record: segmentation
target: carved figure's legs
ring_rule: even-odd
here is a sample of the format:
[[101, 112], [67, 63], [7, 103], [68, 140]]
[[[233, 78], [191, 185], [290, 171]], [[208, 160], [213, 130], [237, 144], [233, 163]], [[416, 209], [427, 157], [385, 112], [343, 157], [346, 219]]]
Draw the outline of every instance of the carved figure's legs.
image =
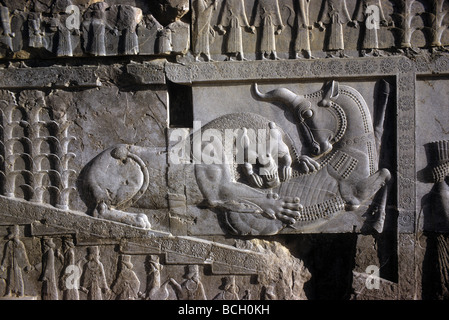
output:
[[360, 56], [365, 57], [378, 56], [383, 57], [386, 55], [384, 54], [383, 54], [382, 50], [375, 48], [371, 49], [362, 49], [360, 53]]
[[207, 62], [214, 62], [214, 61], [211, 57], [209, 53], [199, 53], [194, 56], [194, 61], [196, 62], [200, 62], [200, 57], [202, 56], [204, 57], [204, 61]]
[[312, 54], [311, 50], [305, 49], [297, 51], [296, 50], [294, 57], [296, 59], [316, 59], [316, 57], [312, 55]]
[[260, 55], [262, 60], [280, 60], [280, 58], [278, 56], [276, 51], [274, 50], [273, 50], [269, 52], [265, 51], [261, 52], [261, 54]]
[[339, 49], [337, 50], [329, 50], [327, 53], [325, 58], [348, 58], [351, 57], [346, 54], [343, 49]]

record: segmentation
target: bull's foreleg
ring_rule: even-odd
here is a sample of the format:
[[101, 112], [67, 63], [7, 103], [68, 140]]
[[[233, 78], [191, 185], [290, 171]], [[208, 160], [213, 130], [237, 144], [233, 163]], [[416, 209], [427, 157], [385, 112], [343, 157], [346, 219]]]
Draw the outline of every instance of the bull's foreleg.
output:
[[340, 183], [340, 190], [342, 198], [346, 201], [346, 209], [349, 211], [356, 210], [364, 202], [370, 199], [374, 199], [368, 210], [368, 216], [365, 227], [369, 226], [378, 232], [382, 231], [385, 218], [386, 203], [391, 177], [391, 173], [386, 169], [381, 169], [367, 178], [360, 181], [354, 184], [353, 181], [344, 181]]
[[388, 193], [391, 180], [387, 181], [386, 185], [382, 187], [377, 193], [373, 201], [365, 215], [366, 215], [366, 219], [361, 231], [364, 233], [371, 233], [372, 230], [375, 230], [378, 234], [382, 232], [385, 220], [386, 214], [386, 206]]

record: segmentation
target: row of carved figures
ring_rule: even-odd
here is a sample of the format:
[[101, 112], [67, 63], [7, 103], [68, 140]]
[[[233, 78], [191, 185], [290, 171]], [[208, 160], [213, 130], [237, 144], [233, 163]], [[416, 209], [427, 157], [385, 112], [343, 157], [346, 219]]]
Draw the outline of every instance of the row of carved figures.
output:
[[[448, 28], [447, 19], [448, 5], [447, 0], [431, 0], [425, 3], [415, 0], [393, 0], [395, 11], [390, 17], [385, 16], [381, 0], [358, 0], [355, 11], [351, 16], [348, 10], [345, 0], [322, 0], [318, 21], [313, 21], [309, 14], [310, 0], [293, 0], [293, 7], [274, 0], [255, 0], [252, 18], [247, 16], [245, 0], [193, 0], [192, 5], [192, 51], [197, 61], [202, 55], [206, 61], [210, 60], [210, 36], [217, 33], [224, 35], [223, 53], [231, 59], [244, 60], [243, 32], [258, 33], [259, 38], [257, 51], [260, 59], [277, 59], [277, 39], [288, 24], [292, 27], [294, 57], [312, 58], [310, 30], [316, 28], [326, 32], [325, 49], [329, 57], [337, 55], [343, 57], [345, 46], [344, 27], [347, 24], [360, 29], [363, 39], [360, 50], [362, 55], [381, 55], [379, 48], [379, 28], [387, 28], [395, 32], [400, 40], [391, 45], [407, 51], [413, 49], [412, 35], [415, 30], [422, 29], [429, 35], [428, 44], [432, 49], [443, 48], [442, 37], [444, 31]], [[97, 2], [89, 6], [82, 14], [78, 7], [73, 5], [68, 6], [65, 11], [53, 10], [50, 15], [34, 12], [10, 11], [6, 6], [0, 6], [0, 43], [14, 53], [23, 50], [44, 48], [58, 56], [71, 56], [84, 53], [97, 56], [150, 54], [186, 53], [190, 47], [190, 25], [180, 19], [164, 27], [150, 14], [143, 14], [141, 9], [130, 5], [109, 5], [104, 2]], [[286, 8], [290, 9], [292, 24], [281, 17], [281, 13]], [[425, 26], [413, 24], [413, 18], [421, 15]], [[415, 3], [419, 3], [424, 9], [416, 13], [411, 9]], [[218, 16], [216, 23], [211, 20], [213, 16]]]
[[57, 10], [47, 15], [37, 12], [31, 12], [27, 13], [19, 11], [12, 12], [6, 7], [0, 5], [0, 43], [11, 52], [16, 52], [23, 50], [44, 49], [60, 57], [69, 57], [84, 53], [96, 56], [114, 55], [161, 54], [175, 52], [182, 52], [188, 49], [190, 36], [188, 24], [181, 21], [176, 21], [164, 27], [150, 14], [144, 16], [141, 9], [128, 5], [116, 5], [110, 6], [104, 2], [96, 2], [88, 7], [84, 13], [80, 13], [80, 8], [74, 5], [66, 6], [65, 11]]
[[38, 203], [48, 203], [63, 209], [68, 209], [70, 193], [74, 190], [72, 183], [75, 171], [70, 168], [70, 162], [76, 156], [69, 151], [69, 145], [75, 138], [69, 134], [69, 126], [66, 115], [66, 101], [56, 93], [48, 96], [46, 102], [44, 92], [35, 90], [26, 90], [19, 93], [17, 103], [14, 93], [3, 89], [0, 93], [0, 128], [2, 133], [0, 155], [1, 194], [8, 197], [18, 197]]
[[[57, 248], [52, 237], [43, 237], [41, 241], [42, 253], [42, 260], [38, 267], [40, 267], [41, 296], [41, 300], [80, 300], [80, 292], [85, 293], [88, 300], [165, 300], [170, 299], [169, 284], [178, 300], [208, 300], [202, 281], [199, 265], [186, 265], [183, 280], [179, 282], [170, 276], [165, 282], [161, 283], [161, 272], [164, 266], [160, 262], [159, 255], [148, 255], [146, 260], [147, 280], [145, 293], [140, 291], [141, 283], [133, 268], [132, 255], [120, 254], [118, 258], [116, 277], [109, 286], [104, 266], [101, 260], [99, 246], [91, 246], [87, 247], [86, 257], [76, 262], [76, 247], [72, 238], [68, 236], [62, 238], [62, 249]], [[5, 283], [5, 290], [4, 297], [11, 298], [30, 298], [26, 293], [26, 284], [22, 273], [38, 269], [30, 263], [25, 245], [20, 237], [20, 229], [18, 225], [9, 226], [0, 267], [0, 277]], [[235, 275], [223, 277], [217, 294], [212, 297], [213, 300], [251, 300], [251, 293], [248, 289], [241, 293], [236, 283]], [[272, 286], [262, 286], [261, 299], [276, 299]], [[55, 263], [58, 258], [62, 266], [58, 273]]]
[[[360, 50], [362, 56], [369, 55], [383, 55], [379, 49], [379, 31], [382, 26], [399, 33], [400, 42], [396, 46], [406, 51], [413, 50], [411, 41], [413, 32], [421, 27], [412, 24], [413, 18], [418, 15], [426, 16], [427, 25], [423, 28], [430, 34], [430, 48], [442, 48], [441, 38], [444, 31], [448, 26], [444, 19], [448, 12], [448, 4], [443, 0], [436, 0], [428, 1], [428, 11], [413, 13], [412, 6], [416, 0], [404, 0], [396, 1], [397, 12], [390, 17], [385, 16], [381, 0], [358, 0], [354, 14], [350, 15], [345, 0], [323, 0], [320, 13], [317, 21], [312, 21], [309, 15], [310, 0], [294, 0], [294, 8], [287, 7], [296, 15], [292, 26], [294, 40], [294, 58], [312, 58], [310, 30], [316, 27], [321, 31], [326, 31], [325, 49], [328, 57], [346, 57], [344, 52], [345, 46], [344, 25], [348, 25], [361, 30], [363, 39]], [[282, 19], [279, 0], [255, 0], [253, 11], [255, 15], [249, 19], [245, 11], [245, 0], [196, 0], [193, 5], [197, 17], [194, 22], [193, 51], [196, 60], [203, 56], [206, 61], [211, 61], [210, 47], [210, 34], [218, 33], [226, 36], [225, 40], [225, 53], [229, 59], [245, 60], [242, 36], [243, 31], [254, 33], [259, 29], [259, 44], [257, 49], [260, 59], [278, 59], [276, 47], [276, 40], [288, 23]], [[211, 21], [214, 10], [218, 10], [221, 3], [221, 10], [218, 16], [218, 24], [214, 25]]]

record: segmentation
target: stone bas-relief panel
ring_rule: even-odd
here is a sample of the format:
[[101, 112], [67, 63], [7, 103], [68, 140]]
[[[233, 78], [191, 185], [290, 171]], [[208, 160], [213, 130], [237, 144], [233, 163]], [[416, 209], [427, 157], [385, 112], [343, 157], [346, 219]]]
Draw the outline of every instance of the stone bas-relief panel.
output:
[[[240, 300], [267, 299], [267, 290], [269, 290], [269, 299], [305, 299], [302, 287], [310, 278], [310, 274], [301, 261], [281, 254], [283, 249], [279, 245], [255, 242], [249, 245], [258, 247], [256, 255], [249, 258], [254, 252], [225, 246], [212, 248], [206, 254], [229, 254], [229, 250], [238, 255], [244, 254], [247, 261], [240, 264], [241, 269], [235, 268], [230, 272], [230, 264], [224, 269], [215, 266], [210, 261], [202, 261], [197, 252], [189, 250], [188, 239], [161, 239], [160, 247], [144, 245], [118, 240], [107, 243], [93, 243], [79, 238], [72, 234], [57, 234], [43, 236], [41, 229], [23, 225], [1, 225], [2, 235], [7, 234], [2, 241], [1, 278], [0, 282], [1, 299], [52, 300]], [[259, 273], [269, 254], [272, 259], [286, 259], [290, 262], [279, 270], [275, 268]], [[207, 247], [206, 242], [200, 243], [193, 240], [193, 248]], [[295, 281], [282, 279], [282, 273], [291, 273]], [[189, 261], [195, 254], [197, 261]], [[254, 269], [242, 269], [247, 266]]]
[[[187, 131], [183, 129], [170, 131], [169, 141], [177, 142], [170, 145], [165, 153], [167, 164], [161, 156], [161, 150], [138, 145], [121, 144], [109, 147], [87, 164], [80, 176], [81, 195], [92, 215], [119, 221], [126, 221], [135, 226], [151, 228], [151, 222], [143, 210], [162, 208], [161, 203], [156, 201], [162, 190], [150, 185], [156, 172], [167, 173], [169, 189], [166, 194], [172, 219], [187, 219], [187, 233], [193, 235], [230, 234], [247, 235], [273, 235], [289, 226], [293, 228], [286, 233], [310, 231], [322, 224], [331, 221], [334, 226], [314, 231], [351, 232], [361, 229], [383, 231], [391, 175], [389, 170], [379, 165], [386, 110], [390, 91], [390, 83], [380, 79], [375, 92], [376, 83], [366, 83], [363, 89], [370, 92], [370, 105], [376, 116], [371, 116], [370, 108], [358, 90], [335, 81], [328, 81], [320, 90], [301, 95], [284, 87], [261, 93], [256, 85], [246, 87], [247, 92], [253, 90], [253, 101], [255, 110], [259, 101], [278, 103], [285, 108], [284, 116], [270, 116], [262, 109], [253, 113], [238, 113], [223, 105], [229, 113], [215, 117], [199, 129], [193, 127], [193, 133], [178, 142]], [[200, 113], [204, 102], [197, 98], [197, 88], [192, 94], [196, 112]], [[340, 216], [349, 223], [335, 223], [333, 216], [347, 211], [356, 213]], [[130, 207], [144, 209], [136, 215], [128, 211]], [[169, 231], [182, 234], [173, 224]], [[221, 140], [230, 131], [230, 141]], [[226, 102], [234, 106], [235, 100]], [[215, 139], [215, 143], [209, 143], [211, 137]], [[262, 133], [265, 137], [253, 136]], [[198, 211], [199, 217], [191, 214]], [[111, 174], [117, 178], [111, 181]], [[242, 108], [235, 104], [235, 109]]]
[[[436, 193], [442, 196], [444, 193], [444, 188], [446, 172], [445, 165], [447, 161], [446, 154], [448, 133], [445, 124], [447, 123], [446, 114], [443, 110], [447, 104], [447, 95], [444, 89], [448, 84], [447, 78], [425, 78], [418, 78], [417, 85], [417, 111], [420, 122], [430, 124], [425, 126], [417, 126], [417, 145], [421, 147], [417, 151], [417, 159], [418, 177], [417, 188], [418, 198], [423, 199], [420, 205], [421, 213], [420, 222], [423, 226], [425, 230], [434, 231], [447, 232], [447, 214], [445, 211], [444, 198], [439, 201], [444, 201], [438, 205], [432, 205], [432, 200], [437, 198], [432, 194]], [[437, 95], [440, 90], [443, 90]]]
[[[22, 59], [50, 57], [108, 56], [113, 55], [161, 55], [186, 53], [189, 48], [190, 27], [183, 17], [189, 10], [187, 1], [181, 2], [174, 6], [165, 4], [166, 10], [160, 10], [157, 3], [136, 5], [135, 1], [127, 1], [120, 3], [113, 1], [74, 1], [57, 0], [35, 5], [34, 3], [28, 6], [23, 3], [2, 3], [0, 8], [1, 16], [1, 57]], [[155, 12], [156, 18], [151, 12]]]
[[162, 55], [177, 56], [182, 60], [187, 57], [187, 61], [283, 59], [309, 59], [327, 57], [377, 56], [416, 53], [423, 47], [438, 51], [449, 44], [449, 34], [447, 30], [447, 3], [443, 0], [424, 1], [420, 0], [388, 0], [328, 1], [312, 2], [308, 0], [269, 1], [261, 0], [195, 0], [191, 4], [187, 1], [156, 1], [152, 3], [112, 0], [92, 2], [55, 0], [28, 6], [22, 3], [3, 2], [1, 6], [1, 53], [3, 57], [22, 59], [56, 57], [128, 56], [149, 56]]
[[220, 60], [271, 59], [309, 59], [317, 57], [381, 56], [407, 52], [416, 52], [419, 48], [428, 47], [439, 48], [447, 45], [448, 38], [446, 19], [447, 4], [442, 1], [387, 1], [381, 0], [339, 1], [323, 1], [314, 3], [308, 0], [280, 1], [246, 0], [212, 1], [195, 1], [192, 14], [193, 22], [193, 55], [195, 59], [208, 61], [212, 59]]
[[[445, 112], [449, 58], [447, 52], [448, 1], [350, 1], [182, 0], [77, 2], [49, 1], [14, 2], [3, 0], [0, 9], [2, 55], [0, 90], [0, 294], [3, 299], [72, 300], [249, 300], [334, 298], [343, 299], [447, 299], [447, 181], [448, 142]], [[79, 8], [79, 28], [71, 29], [66, 26]], [[375, 272], [379, 281], [369, 282]]]
[[[333, 81], [326, 84], [276, 85], [258, 86], [269, 93], [262, 93], [248, 85], [214, 88], [214, 95], [209, 87], [193, 87], [194, 118], [207, 124], [200, 129], [194, 127], [193, 140], [196, 132], [205, 141], [212, 141], [209, 130], [222, 130], [220, 139], [227, 140], [226, 133], [235, 135], [236, 160], [230, 166], [231, 181], [246, 184], [264, 191], [273, 192], [285, 202], [297, 198], [302, 207], [299, 216], [289, 216], [294, 219], [285, 232], [301, 232], [319, 229], [320, 223], [332, 221], [332, 217], [342, 212], [359, 209], [358, 214], [361, 218], [369, 205], [369, 199], [381, 189], [383, 200], [374, 207], [381, 212], [377, 226], [362, 226], [361, 221], [353, 221], [349, 214], [341, 216], [348, 221], [346, 227], [342, 221], [336, 230], [349, 231], [362, 228], [377, 228], [382, 231], [388, 190], [381, 187], [387, 185], [390, 178], [389, 170], [383, 167], [377, 171], [381, 157], [380, 141], [384, 130], [386, 106], [393, 107], [389, 100], [390, 84], [384, 80], [373, 82], [353, 84], [370, 99], [368, 104], [356, 88]], [[255, 127], [255, 121], [271, 121], [271, 129], [279, 130], [282, 140], [272, 157], [278, 159], [278, 163], [266, 164], [260, 159], [248, 160], [238, 163], [240, 139], [257, 140], [246, 133], [239, 134], [239, 129], [244, 128], [255, 131], [262, 127]], [[242, 213], [240, 222], [235, 221], [236, 209], [224, 212], [226, 223], [234, 233], [249, 234], [272, 232], [269, 227], [262, 227], [265, 222], [247, 221]], [[358, 182], [350, 179], [351, 174], [363, 184], [368, 184], [373, 189], [363, 191], [357, 187], [347, 193], [346, 181], [355, 186]], [[294, 204], [284, 210], [274, 209], [279, 221], [266, 222], [275, 226], [288, 216], [289, 209], [295, 210]], [[208, 182], [198, 179], [200, 172], [197, 168], [197, 179], [204, 196], [214, 196], [208, 191]], [[240, 198], [228, 196], [238, 202], [244, 199], [252, 201], [249, 194]], [[276, 170], [275, 177], [266, 176], [263, 170]], [[189, 232], [215, 232], [212, 230], [196, 230], [194, 225]], [[245, 108], [254, 109], [254, 114], [239, 112]], [[254, 143], [252, 152], [258, 153], [259, 158], [264, 151], [257, 151]], [[200, 220], [209, 219], [205, 213], [200, 212]], [[368, 158], [359, 158], [356, 154], [360, 152], [366, 154]], [[368, 195], [366, 199], [356, 197], [356, 193]], [[219, 109], [212, 108], [220, 102], [224, 107]], [[324, 105], [326, 99], [335, 102], [330, 105]], [[232, 90], [234, 96], [225, 99]], [[389, 162], [385, 166], [392, 168], [393, 162]], [[256, 224], [262, 225], [258, 231]], [[280, 226], [271, 230], [281, 230]], [[372, 182], [364, 181], [363, 176]], [[307, 91], [304, 95], [296, 93]], [[324, 228], [329, 231], [334, 228]]]
[[[103, 87], [96, 89], [89, 89], [73, 92], [59, 89], [51, 90], [26, 90], [18, 91], [2, 90], [2, 121], [3, 135], [2, 194], [8, 197], [24, 199], [38, 204], [43, 203], [59, 208], [86, 211], [88, 204], [77, 190], [78, 177], [88, 161], [107, 146], [116, 143], [138, 143], [143, 146], [148, 146], [162, 153], [164, 149], [167, 107], [167, 96], [164, 90], [128, 92], [121, 92], [115, 87], [111, 88]], [[154, 203], [166, 202], [161, 189], [158, 197], [151, 199]], [[150, 185], [152, 189], [166, 188], [163, 184], [152, 181]], [[154, 129], [144, 134], [138, 133], [141, 127], [150, 127]], [[163, 177], [165, 173], [149, 168], [153, 176], [157, 175]], [[99, 127], [110, 140], [101, 138], [97, 134]], [[148, 103], [148, 108], [140, 108], [143, 102]], [[134, 170], [131, 164], [126, 170]], [[111, 107], [102, 108], [103, 104]]]

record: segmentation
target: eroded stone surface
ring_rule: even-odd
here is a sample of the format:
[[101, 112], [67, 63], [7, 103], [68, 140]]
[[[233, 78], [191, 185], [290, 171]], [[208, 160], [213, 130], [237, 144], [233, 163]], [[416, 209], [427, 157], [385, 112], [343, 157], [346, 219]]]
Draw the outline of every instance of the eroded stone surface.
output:
[[382, 299], [448, 299], [448, 195], [449, 131], [446, 116], [449, 33], [446, 18], [449, 8], [447, 1], [333, 0], [223, 0], [91, 1], [59, 0], [5, 1], [0, 2], [0, 202], [2, 209], [0, 216], [0, 295], [5, 299], [77, 300], [82, 299], [210, 300], [331, 299], [377, 300]]

